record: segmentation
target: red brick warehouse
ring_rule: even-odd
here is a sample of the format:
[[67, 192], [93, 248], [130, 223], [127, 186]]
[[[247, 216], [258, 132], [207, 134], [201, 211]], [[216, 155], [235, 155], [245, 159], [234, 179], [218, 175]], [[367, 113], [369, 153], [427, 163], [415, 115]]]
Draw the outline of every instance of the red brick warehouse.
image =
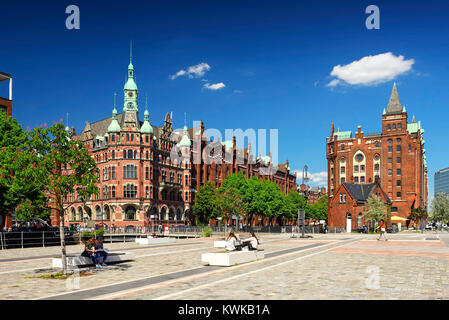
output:
[[[396, 85], [394, 84], [387, 109], [383, 111], [382, 120], [382, 132], [377, 134], [365, 134], [358, 125], [358, 131], [353, 135], [351, 131], [335, 131], [332, 123], [330, 136], [326, 140], [326, 152], [328, 163], [328, 175], [329, 197], [328, 203], [329, 215], [329, 226], [344, 229], [350, 233], [349, 224], [353, 230], [366, 223], [358, 217], [363, 211], [363, 205], [354, 214], [342, 203], [333, 198], [340, 197], [340, 192], [347, 193], [345, 188], [339, 188], [343, 183], [356, 184], [373, 184], [378, 180], [380, 184], [380, 194], [386, 193], [387, 198], [383, 197], [386, 204], [391, 199], [391, 215], [407, 218], [413, 208], [421, 207], [427, 208], [427, 197], [428, 191], [426, 153], [424, 146], [425, 142], [423, 135], [424, 131], [420, 121], [416, 122], [415, 117], [409, 124], [407, 111], [400, 101]], [[346, 221], [352, 219], [351, 225]]]
[[[195, 195], [206, 181], [213, 181], [218, 189], [227, 175], [241, 172], [248, 178], [255, 176], [275, 182], [285, 194], [297, 188], [295, 173], [291, 172], [288, 162], [277, 165], [276, 169], [264, 174], [265, 168], [270, 168], [272, 160], [271, 155], [254, 157], [251, 148], [238, 149], [235, 135], [231, 141], [208, 141], [203, 122], [196, 128], [186, 128], [179, 132], [173, 131], [172, 115], [167, 112], [162, 127], [150, 123], [149, 110], [145, 110], [143, 123], [138, 116], [138, 91], [134, 74], [134, 67], [131, 62], [128, 67], [128, 78], [124, 87], [124, 97], [123, 112], [119, 114], [115, 105], [111, 117], [91, 123], [87, 122], [79, 136], [73, 129], [66, 128], [72, 140], [82, 140], [100, 169], [99, 194], [88, 199], [81, 199], [75, 190], [66, 201], [66, 206], [72, 203], [66, 216], [65, 225], [82, 223], [86, 220], [117, 227], [137, 227], [146, 225], [150, 222], [169, 224], [187, 224], [192, 222], [192, 209], [195, 199]], [[52, 212], [52, 225], [59, 225], [59, 217]], [[181, 156], [179, 161], [170, 153], [174, 150]]]

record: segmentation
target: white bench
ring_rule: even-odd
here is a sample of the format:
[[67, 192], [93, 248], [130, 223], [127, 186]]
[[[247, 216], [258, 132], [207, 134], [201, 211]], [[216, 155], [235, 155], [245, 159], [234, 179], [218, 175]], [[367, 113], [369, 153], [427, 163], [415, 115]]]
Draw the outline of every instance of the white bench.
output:
[[[133, 260], [135, 259], [135, 253], [131, 252], [117, 252], [115, 253], [109, 253], [107, 258], [105, 262], [108, 264], [114, 262], [114, 263]], [[93, 265], [92, 259], [89, 257], [70, 255], [66, 257], [67, 259], [67, 267], [75, 267]], [[52, 258], [52, 262], [53, 268], [62, 268], [62, 258]]]
[[172, 243], [176, 241], [176, 238], [162, 237], [160, 238], [136, 238], [135, 241], [136, 243], [141, 244], [153, 244], [168, 243]]
[[207, 264], [213, 266], [231, 266], [235, 265], [254, 261], [264, 259], [264, 250], [255, 250], [249, 251], [243, 250], [241, 251], [219, 252], [210, 253], [206, 253], [202, 254], [202, 263]]
[[[226, 241], [222, 240], [224, 241], [214, 241], [214, 248], [225, 248], [226, 246]], [[262, 239], [258, 239], [258, 243], [259, 245], [263, 244], [263, 240]]]

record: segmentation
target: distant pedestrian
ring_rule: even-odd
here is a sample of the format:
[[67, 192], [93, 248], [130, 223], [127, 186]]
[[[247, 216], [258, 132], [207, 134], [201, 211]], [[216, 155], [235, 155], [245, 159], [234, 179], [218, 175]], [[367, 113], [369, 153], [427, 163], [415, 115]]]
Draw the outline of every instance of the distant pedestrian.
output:
[[383, 219], [382, 218], [380, 223], [379, 223], [378, 227], [380, 234], [379, 238], [376, 240], [380, 240], [384, 235], [385, 241], [389, 241], [388, 240], [386, 237], [386, 225]]

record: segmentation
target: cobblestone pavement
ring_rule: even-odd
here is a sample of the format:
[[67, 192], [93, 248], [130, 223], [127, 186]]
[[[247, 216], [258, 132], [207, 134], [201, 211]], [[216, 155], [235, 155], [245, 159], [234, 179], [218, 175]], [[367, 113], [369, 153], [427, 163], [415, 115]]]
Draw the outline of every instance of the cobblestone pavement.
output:
[[[107, 295], [101, 294], [101, 288], [109, 285], [128, 282], [201, 267], [201, 253], [211, 251], [214, 239], [200, 239], [176, 240], [181, 246], [166, 245], [160, 246], [140, 246], [133, 243], [107, 244], [110, 250], [133, 250], [137, 257], [135, 261], [108, 266], [100, 270], [93, 268], [80, 269], [91, 274], [80, 278], [80, 291], [99, 287], [97, 299], [252, 299], [449, 299], [448, 269], [449, 265], [449, 235], [430, 233], [425, 234], [409, 233], [389, 234], [389, 242], [377, 241], [375, 235], [339, 234], [316, 234], [313, 239], [292, 239], [290, 234], [278, 235], [263, 235], [266, 254], [298, 247], [297, 251], [238, 266], [213, 269], [205, 273], [162, 282], [145, 287], [137, 287]], [[76, 291], [67, 288], [65, 280], [39, 278], [40, 275], [57, 272], [51, 268], [51, 259], [28, 260], [1, 262], [5, 259], [59, 255], [59, 247], [6, 250], [0, 252], [0, 299], [37, 299]], [[82, 246], [70, 246], [67, 252], [80, 253]], [[311, 243], [320, 243], [318, 247], [308, 248]]]

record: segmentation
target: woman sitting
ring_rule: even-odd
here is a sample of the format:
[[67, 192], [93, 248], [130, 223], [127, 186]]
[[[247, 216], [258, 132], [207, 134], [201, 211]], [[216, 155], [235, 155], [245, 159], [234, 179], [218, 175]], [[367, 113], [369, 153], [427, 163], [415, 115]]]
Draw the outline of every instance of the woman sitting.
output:
[[228, 251], [232, 251], [241, 250], [240, 240], [233, 230], [231, 230], [231, 231], [227, 237], [226, 240], [226, 250]]
[[258, 246], [258, 239], [253, 232], [250, 233], [250, 238], [246, 239], [243, 240], [243, 247], [248, 246], [248, 249], [251, 250], [257, 250]]

